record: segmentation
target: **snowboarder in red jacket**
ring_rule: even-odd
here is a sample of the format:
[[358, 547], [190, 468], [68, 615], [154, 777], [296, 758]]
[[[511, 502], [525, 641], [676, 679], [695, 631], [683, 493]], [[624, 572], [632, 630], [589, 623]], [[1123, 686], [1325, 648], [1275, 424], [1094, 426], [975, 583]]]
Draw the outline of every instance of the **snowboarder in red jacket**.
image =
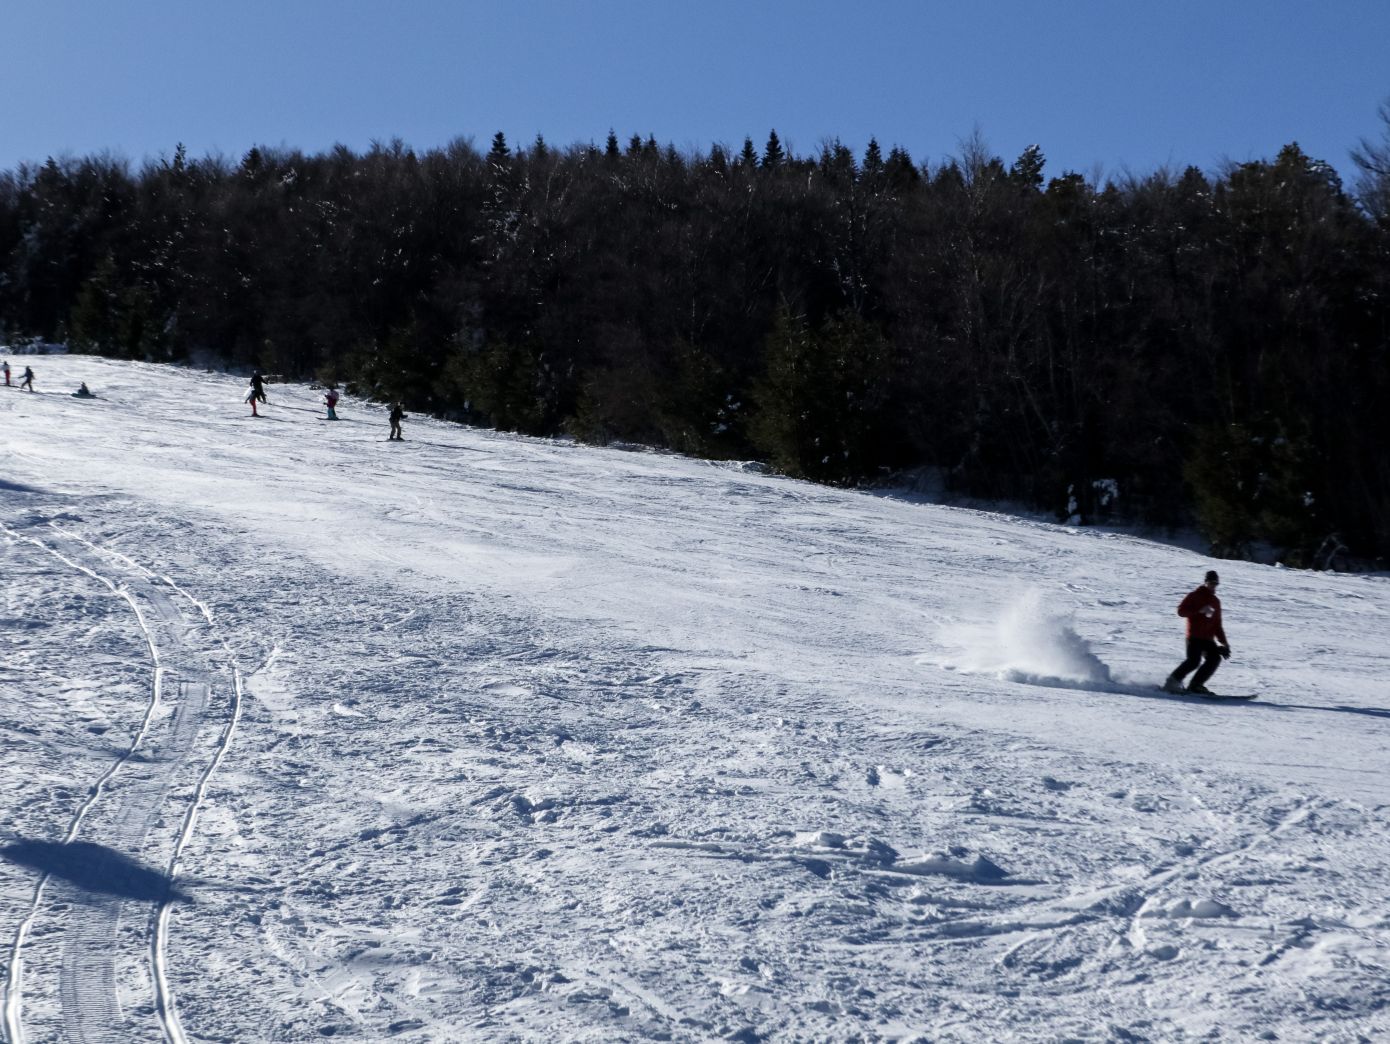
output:
[[[1206, 572], [1203, 584], [1187, 595], [1177, 609], [1177, 614], [1187, 620], [1187, 659], [1170, 674], [1163, 687], [1168, 692], [1184, 692], [1202, 695], [1212, 695], [1205, 685], [1222, 660], [1231, 656], [1231, 649], [1222, 625], [1221, 604], [1216, 594], [1220, 578], [1215, 570]], [[1182, 680], [1193, 668], [1197, 669], [1189, 685], [1184, 690]]]

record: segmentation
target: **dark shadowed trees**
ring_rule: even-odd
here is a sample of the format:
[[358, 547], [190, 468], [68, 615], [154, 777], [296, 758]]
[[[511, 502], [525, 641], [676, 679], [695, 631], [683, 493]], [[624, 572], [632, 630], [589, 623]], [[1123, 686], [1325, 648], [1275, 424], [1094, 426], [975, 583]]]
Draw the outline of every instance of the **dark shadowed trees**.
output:
[[483, 152], [466, 140], [420, 154], [398, 141], [319, 154], [255, 147], [238, 162], [174, 154], [137, 170], [109, 157], [57, 160], [0, 174], [0, 334], [71, 342], [122, 357], [175, 360], [193, 351], [296, 376], [329, 378], [424, 412], [538, 434], [644, 441], [711, 456], [762, 456], [789, 473], [840, 483], [864, 482], [899, 469], [932, 468], [960, 493], [1020, 499], [1081, 521], [1125, 517], [1173, 527], [1197, 519], [1219, 550], [1240, 555], [1271, 544], [1288, 560], [1320, 565], [1331, 546], [1374, 557], [1390, 551], [1390, 320], [1390, 136], [1359, 146], [1354, 195], [1330, 167], [1290, 144], [1275, 157], [1211, 173], [1166, 170], [1099, 184], [1065, 170], [1048, 181], [1042, 149], [1032, 145], [1007, 166], [975, 134], [955, 159], [932, 168], [872, 139], [859, 158], [837, 140], [803, 158], [771, 131], [765, 145], [683, 152], [648, 135], [559, 150], [541, 139], [517, 149], [499, 132]]

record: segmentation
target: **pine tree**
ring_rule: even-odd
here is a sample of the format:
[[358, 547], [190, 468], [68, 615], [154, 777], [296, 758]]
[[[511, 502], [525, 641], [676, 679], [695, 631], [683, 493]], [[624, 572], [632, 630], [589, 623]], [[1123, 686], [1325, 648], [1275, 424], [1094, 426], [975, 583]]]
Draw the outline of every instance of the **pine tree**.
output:
[[494, 136], [491, 147], [487, 157], [489, 164], [495, 169], [502, 169], [509, 166], [511, 157], [511, 151], [507, 143], [505, 135], [502, 131], [498, 131]]
[[750, 430], [754, 443], [778, 469], [790, 475], [834, 482], [850, 481], [867, 475], [875, 462], [884, 460], [881, 440], [888, 424], [884, 407], [892, 385], [889, 347], [877, 330], [850, 313], [830, 320], [814, 330], [803, 316], [792, 316], [785, 308], [778, 311], [767, 345], [767, 370], [756, 389], [758, 405]]
[[117, 267], [113, 255], [108, 253], [81, 287], [71, 313], [69, 321], [73, 342], [79, 348], [101, 354], [115, 354], [118, 346], [120, 288], [117, 283]]
[[899, 192], [908, 191], [920, 181], [920, 175], [908, 152], [901, 147], [895, 146], [891, 149], [885, 165], [885, 176], [892, 190]]
[[883, 171], [884, 163], [880, 147], [876, 139], [871, 137], [865, 152], [863, 164], [863, 172], [870, 176], [876, 176]]
[[781, 167], [786, 157], [778, 136], [774, 128], [770, 133], [762, 158], [761, 165], [764, 169], [775, 170]]
[[1010, 178], [1023, 187], [1035, 190], [1041, 189], [1044, 181], [1043, 172], [1045, 161], [1040, 145], [1034, 144], [1026, 147], [1011, 167], [1009, 173]]

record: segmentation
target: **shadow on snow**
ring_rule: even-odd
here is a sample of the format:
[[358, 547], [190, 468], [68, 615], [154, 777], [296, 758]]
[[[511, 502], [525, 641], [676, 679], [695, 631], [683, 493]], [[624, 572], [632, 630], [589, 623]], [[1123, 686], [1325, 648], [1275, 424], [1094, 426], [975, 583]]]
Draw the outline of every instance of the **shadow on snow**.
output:
[[0, 847], [0, 858], [63, 879], [90, 893], [149, 902], [176, 901], [193, 902], [192, 897], [175, 888], [165, 872], [144, 865], [124, 854], [100, 844], [78, 841], [67, 843], [37, 840], [21, 839]]

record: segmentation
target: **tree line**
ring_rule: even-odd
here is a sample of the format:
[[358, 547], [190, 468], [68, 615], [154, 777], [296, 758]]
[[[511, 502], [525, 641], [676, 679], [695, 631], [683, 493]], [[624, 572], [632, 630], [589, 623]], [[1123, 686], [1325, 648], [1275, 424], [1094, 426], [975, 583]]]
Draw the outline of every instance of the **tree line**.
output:
[[1191, 167], [1097, 182], [1070, 171], [1048, 179], [1037, 146], [1007, 164], [975, 137], [954, 158], [932, 166], [873, 142], [859, 155], [837, 141], [797, 156], [772, 133], [763, 146], [680, 151], [649, 136], [555, 149], [540, 138], [516, 149], [499, 132], [486, 152], [465, 140], [421, 153], [396, 142], [316, 154], [254, 147], [240, 161], [175, 153], [137, 168], [111, 155], [53, 160], [0, 173], [0, 338], [59, 340], [89, 351], [148, 360], [207, 359], [329, 381], [419, 412], [534, 434], [638, 442], [714, 458], [757, 458], [788, 474], [831, 483], [865, 483], [930, 474], [961, 495], [1021, 501], [1078, 521], [1127, 520], [1171, 528], [1197, 522], [1218, 555], [1239, 556], [1270, 549], [1292, 564], [1326, 566], [1340, 554], [1375, 560], [1390, 554], [1390, 116], [1384, 139], [1356, 149], [1357, 185], [1291, 143], [1273, 159], [1231, 165], [1216, 175]]

